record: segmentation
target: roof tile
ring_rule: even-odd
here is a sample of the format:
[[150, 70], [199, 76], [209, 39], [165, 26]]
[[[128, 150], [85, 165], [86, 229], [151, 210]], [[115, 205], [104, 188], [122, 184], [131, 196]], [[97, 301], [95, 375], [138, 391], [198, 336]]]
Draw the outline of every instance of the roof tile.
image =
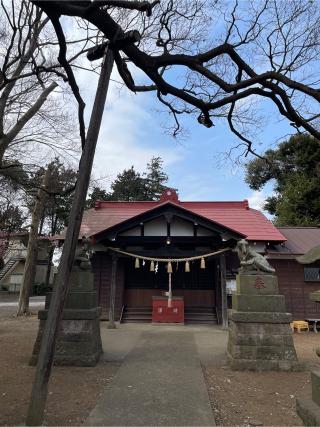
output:
[[[195, 214], [200, 215], [245, 235], [248, 240], [255, 241], [266, 241], [283, 242], [287, 238], [259, 211], [249, 208], [247, 200], [243, 201], [217, 202], [176, 202], [177, 205], [186, 209]], [[89, 210], [84, 213], [80, 234], [80, 236], [87, 235], [85, 236], [94, 235], [113, 226], [156, 207], [165, 204], [160, 202], [108, 202], [102, 201], [97, 204], [97, 207]]]

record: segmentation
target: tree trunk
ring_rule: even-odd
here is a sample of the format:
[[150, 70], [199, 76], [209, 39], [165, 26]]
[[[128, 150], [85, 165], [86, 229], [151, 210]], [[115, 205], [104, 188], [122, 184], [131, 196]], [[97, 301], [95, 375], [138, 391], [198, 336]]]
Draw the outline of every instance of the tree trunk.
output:
[[50, 247], [48, 255], [48, 261], [46, 274], [45, 285], [46, 290], [49, 286], [50, 282], [50, 278], [52, 267], [52, 261], [54, 250], [55, 249], [52, 245], [52, 247]]
[[102, 66], [94, 103], [83, 152], [81, 158], [79, 168], [79, 176], [77, 182], [64, 244], [61, 258], [52, 297], [49, 308], [41, 344], [27, 417], [26, 425], [31, 426], [37, 426], [41, 425], [43, 421], [48, 389], [48, 385], [53, 361], [56, 341], [63, 313], [63, 309], [69, 286], [69, 280], [80, 230], [87, 192], [90, 180], [91, 171], [105, 103], [109, 82], [114, 60], [112, 51], [108, 50]]
[[42, 189], [39, 189], [36, 199], [35, 205], [32, 214], [32, 220], [29, 233], [29, 237], [23, 278], [20, 291], [19, 302], [17, 314], [19, 316], [28, 314], [29, 310], [29, 300], [36, 273], [36, 267], [38, 248], [38, 233], [39, 225], [43, 211], [43, 208], [46, 196], [46, 191], [48, 187], [50, 176], [50, 168], [49, 166], [43, 178]]

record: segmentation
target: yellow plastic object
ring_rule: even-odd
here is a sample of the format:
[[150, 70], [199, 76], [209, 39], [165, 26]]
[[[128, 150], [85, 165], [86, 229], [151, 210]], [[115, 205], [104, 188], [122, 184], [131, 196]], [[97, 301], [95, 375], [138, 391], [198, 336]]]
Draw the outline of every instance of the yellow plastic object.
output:
[[309, 326], [308, 322], [301, 320], [297, 321], [293, 321], [293, 328], [295, 331], [296, 329], [298, 333], [301, 333], [302, 330], [306, 330], [309, 331]]

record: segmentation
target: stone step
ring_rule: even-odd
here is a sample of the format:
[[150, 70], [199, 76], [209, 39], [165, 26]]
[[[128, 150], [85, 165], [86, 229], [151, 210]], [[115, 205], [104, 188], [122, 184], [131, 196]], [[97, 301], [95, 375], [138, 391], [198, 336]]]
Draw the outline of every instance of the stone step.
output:
[[217, 322], [217, 320], [215, 316], [202, 316], [194, 315], [192, 316], [185, 316], [185, 320], [188, 321], [204, 321]]
[[[214, 308], [210, 307], [185, 307], [185, 322], [192, 324], [217, 324], [217, 318], [216, 313]], [[122, 318], [122, 323], [150, 323], [152, 320], [152, 307], [125, 307]]]
[[148, 314], [131, 314], [125, 313], [122, 318], [123, 319], [150, 319], [151, 321], [151, 313], [150, 315]]
[[147, 319], [123, 319], [121, 323], [125, 324], [126, 323], [145, 323], [149, 324], [151, 323], [151, 319], [145, 320]]
[[215, 312], [215, 308], [213, 307], [199, 307], [195, 306], [193, 307], [185, 307], [185, 312]]

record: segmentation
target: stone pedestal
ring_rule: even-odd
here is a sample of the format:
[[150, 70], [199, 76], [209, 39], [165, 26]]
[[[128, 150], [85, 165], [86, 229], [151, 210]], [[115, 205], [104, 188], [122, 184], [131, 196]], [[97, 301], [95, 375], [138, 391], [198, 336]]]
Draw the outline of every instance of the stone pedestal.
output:
[[239, 370], [290, 370], [298, 367], [296, 352], [293, 343], [292, 332], [290, 326], [291, 314], [286, 313], [284, 295], [279, 295], [277, 277], [272, 274], [238, 274], [237, 279], [237, 291], [232, 297], [232, 309], [229, 314], [230, 324], [228, 348], [228, 360], [232, 369]]
[[[309, 393], [303, 397], [297, 399], [296, 401], [297, 415], [302, 419], [304, 426], [320, 426], [320, 369], [311, 372], [311, 395]], [[310, 299], [316, 302], [320, 303], [320, 292], [319, 290], [310, 294]], [[320, 349], [319, 346], [316, 350], [316, 354], [320, 357]]]
[[312, 390], [311, 394], [301, 398], [298, 398], [296, 401], [297, 415], [302, 419], [304, 426], [320, 426], [320, 370], [316, 370], [311, 372], [311, 376]]
[[[74, 266], [71, 275], [70, 290], [67, 297], [55, 352], [54, 364], [59, 365], [92, 366], [96, 365], [102, 353], [102, 346], [100, 332], [100, 319], [101, 309], [98, 305], [98, 301], [97, 294], [93, 287], [93, 275], [90, 269], [82, 269], [78, 266]], [[46, 297], [45, 309], [38, 312], [40, 321], [38, 333], [30, 362], [32, 365], [36, 364], [49, 307], [52, 294], [50, 292]]]

